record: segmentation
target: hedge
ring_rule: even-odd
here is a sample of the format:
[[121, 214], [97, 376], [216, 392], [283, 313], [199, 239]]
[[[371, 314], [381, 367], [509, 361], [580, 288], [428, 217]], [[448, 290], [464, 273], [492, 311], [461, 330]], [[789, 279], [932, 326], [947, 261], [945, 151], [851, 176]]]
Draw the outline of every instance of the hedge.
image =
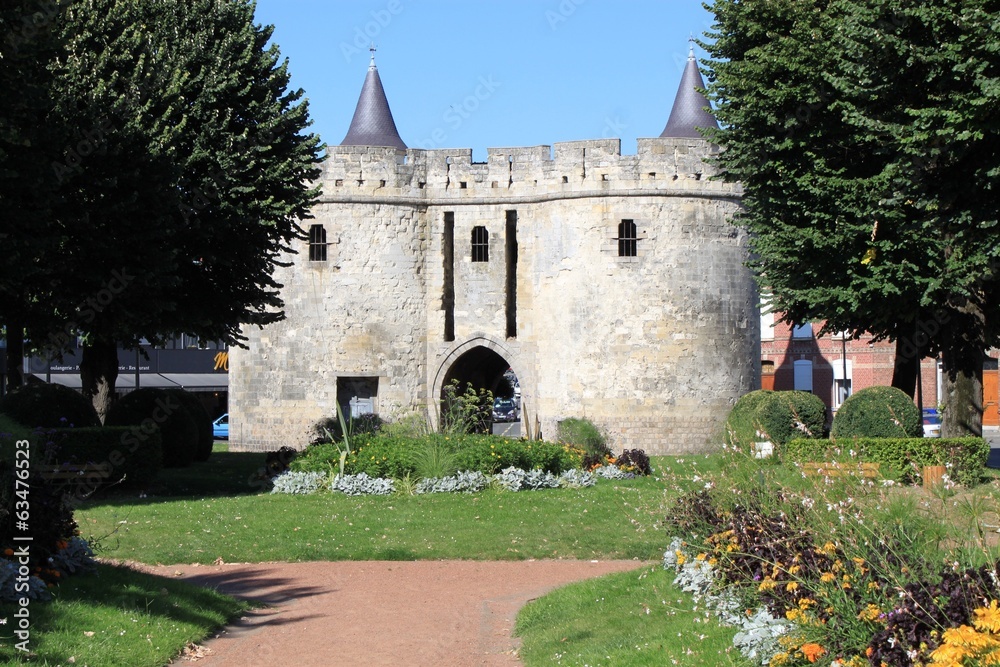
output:
[[202, 462], [209, 460], [214, 444], [214, 436], [212, 419], [201, 400], [191, 392], [178, 388], [172, 388], [166, 390], [171, 396], [176, 397], [181, 404], [182, 409], [188, 413], [195, 425], [197, 437], [193, 461]]
[[990, 449], [989, 444], [982, 438], [966, 437], [962, 438], [859, 438], [848, 440], [825, 440], [797, 439], [787, 443], [781, 451], [784, 462], [818, 462], [847, 461], [880, 463], [882, 475], [908, 483], [919, 481], [923, 466], [942, 465], [950, 467], [949, 477], [966, 486], [977, 484], [983, 476]]
[[31, 383], [12, 391], [0, 400], [0, 411], [24, 426], [31, 427], [55, 428], [72, 426], [79, 427], [100, 426], [100, 420], [90, 400], [75, 390], [57, 384]]
[[106, 426], [119, 426], [158, 427], [162, 438], [163, 466], [167, 468], [186, 467], [194, 461], [198, 443], [197, 428], [193, 420], [178, 399], [169, 392], [163, 389], [147, 387], [132, 391], [111, 406], [105, 421]]
[[54, 429], [50, 432], [56, 448], [54, 460], [48, 463], [70, 468], [87, 465], [98, 466], [100, 470], [83, 475], [80, 481], [70, 480], [66, 484], [82, 484], [90, 491], [115, 484], [130, 488], [144, 488], [156, 477], [162, 466], [162, 441], [159, 429], [153, 429], [151, 433], [144, 432], [137, 427], [125, 426], [109, 426], [66, 429]]
[[890, 438], [921, 437], [923, 433], [922, 418], [920, 410], [906, 393], [897, 388], [885, 386], [873, 386], [861, 390], [847, 398], [836, 414], [833, 423], [831, 434], [834, 438], [862, 437], [867, 438]]

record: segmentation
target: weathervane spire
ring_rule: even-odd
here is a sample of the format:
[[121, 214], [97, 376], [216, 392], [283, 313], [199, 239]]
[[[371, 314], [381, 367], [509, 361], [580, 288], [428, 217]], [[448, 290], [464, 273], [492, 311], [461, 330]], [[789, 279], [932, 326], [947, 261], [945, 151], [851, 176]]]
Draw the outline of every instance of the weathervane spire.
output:
[[693, 61], [695, 58], [694, 48], [695, 42], [692, 32], [689, 37], [689, 47], [690, 45], [689, 55], [688, 59]]
[[369, 69], [376, 69], [375, 58], [376, 46], [373, 41], [370, 45], [369, 51], [371, 52], [371, 58], [369, 66]]

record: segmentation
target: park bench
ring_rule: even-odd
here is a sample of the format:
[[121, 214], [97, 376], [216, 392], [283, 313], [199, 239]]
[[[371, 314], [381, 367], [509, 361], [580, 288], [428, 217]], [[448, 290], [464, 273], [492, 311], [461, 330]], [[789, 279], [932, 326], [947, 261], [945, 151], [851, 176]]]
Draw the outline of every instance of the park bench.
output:
[[801, 464], [804, 474], [811, 477], [822, 476], [826, 477], [859, 476], [867, 478], [875, 478], [879, 476], [879, 463], [865, 462], [850, 463], [828, 462], [806, 462]]

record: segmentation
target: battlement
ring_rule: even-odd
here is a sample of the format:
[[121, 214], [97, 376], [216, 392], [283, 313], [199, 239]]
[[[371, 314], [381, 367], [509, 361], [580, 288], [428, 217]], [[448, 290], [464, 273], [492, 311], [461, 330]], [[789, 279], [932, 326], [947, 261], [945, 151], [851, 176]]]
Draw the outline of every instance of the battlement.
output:
[[662, 194], [664, 190], [696, 191], [715, 196], [738, 196], [738, 186], [709, 179], [717, 172], [707, 161], [719, 149], [703, 139], [681, 138], [639, 138], [636, 155], [622, 155], [620, 139], [608, 139], [562, 142], [549, 146], [489, 148], [486, 162], [472, 162], [472, 149], [409, 149], [404, 151], [388, 147], [348, 146], [329, 146], [321, 177], [325, 200], [335, 200], [362, 196], [385, 197], [479, 199], [497, 197], [570, 194], [596, 191], [609, 194], [624, 191], [648, 190]]

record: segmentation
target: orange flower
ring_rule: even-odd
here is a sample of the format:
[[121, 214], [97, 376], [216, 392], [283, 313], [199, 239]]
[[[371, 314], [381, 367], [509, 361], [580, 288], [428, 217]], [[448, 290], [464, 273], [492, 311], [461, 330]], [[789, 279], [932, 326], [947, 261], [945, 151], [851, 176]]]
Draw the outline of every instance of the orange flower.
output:
[[813, 663], [826, 652], [820, 644], [812, 643], [806, 643], [801, 646], [800, 650], [805, 658], [811, 663]]

